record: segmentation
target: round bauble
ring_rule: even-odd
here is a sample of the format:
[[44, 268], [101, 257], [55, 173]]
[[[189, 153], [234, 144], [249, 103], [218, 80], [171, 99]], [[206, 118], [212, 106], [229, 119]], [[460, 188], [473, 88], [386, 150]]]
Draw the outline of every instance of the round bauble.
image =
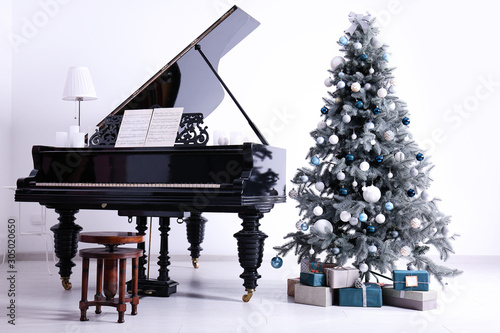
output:
[[369, 225], [369, 227], [368, 225], [366, 229], [367, 233], [368, 233], [370, 234], [375, 232], [375, 227], [371, 225]]
[[376, 253], [378, 249], [377, 248], [375, 245], [372, 245], [368, 246], [368, 252], [371, 253]]
[[381, 214], [377, 214], [375, 218], [375, 221], [380, 224], [383, 224], [386, 220], [386, 219], [385, 215]]
[[336, 97], [334, 101], [336, 104], [341, 104], [343, 100], [341, 97]]
[[398, 162], [403, 162], [405, 158], [405, 154], [401, 152], [397, 152], [394, 156], [395, 160]]
[[387, 90], [385, 88], [381, 88], [377, 90], [377, 96], [381, 98], [383, 98], [387, 96]]
[[358, 219], [354, 218], [356, 217], [351, 217], [349, 220], [349, 224], [353, 226], [356, 226], [358, 223]]
[[349, 123], [351, 120], [351, 116], [350, 116], [347, 114], [342, 117], [342, 121], [345, 123]]
[[339, 254], [340, 253], [340, 249], [336, 247], [335, 247], [331, 249], [332, 254], [335, 255]]
[[318, 164], [319, 166], [320, 160], [317, 156], [313, 156], [311, 159], [310, 163], [317, 166]]
[[358, 268], [362, 273], [363, 273], [367, 272], [369, 268], [367, 264], [363, 263], [361, 263]]
[[444, 237], [448, 237], [450, 231], [448, 226], [444, 226], [443, 228], [442, 226], [441, 233], [442, 233]]
[[377, 115], [381, 113], [382, 110], [381, 109], [377, 107], [378, 108], [374, 108], [373, 112], [372, 110], [373, 114]]
[[376, 144], [376, 140], [374, 139], [373, 139], [370, 141], [371, 145], [375, 145]]
[[298, 192], [294, 189], [293, 189], [289, 191], [289, 197], [293, 199], [296, 199], [298, 196]]
[[340, 214], [340, 219], [344, 222], [348, 222], [351, 218], [351, 214], [347, 211], [342, 211]]
[[408, 197], [414, 197], [416, 195], [416, 191], [413, 189], [409, 189], [407, 192]]
[[336, 86], [337, 86], [338, 89], [340, 89], [344, 88], [346, 84], [345, 83], [344, 81], [339, 81]]
[[356, 108], [360, 109], [363, 108], [364, 104], [363, 101], [359, 101], [361, 100], [355, 102], [355, 104]]
[[366, 222], [368, 218], [367, 214], [365, 213], [360, 213], [358, 217], [358, 219], [362, 222]]
[[421, 197], [424, 201], [429, 202], [433, 200], [433, 196], [431, 194], [428, 190], [424, 190], [423, 192], [422, 190]]
[[320, 145], [324, 143], [325, 141], [324, 137], [320, 137], [322, 136], [316, 138], [316, 140], [317, 144], [321, 144]]
[[309, 181], [309, 177], [306, 175], [302, 175], [300, 178], [301, 182], [305, 183]]
[[333, 227], [331, 223], [328, 220], [324, 219], [319, 219], [321, 220], [317, 220], [314, 224], [314, 228], [319, 231], [321, 232], [330, 233], [333, 231]]
[[362, 171], [366, 171], [365, 172], [369, 170], [370, 166], [370, 164], [368, 162], [364, 161], [362, 162], [361, 162], [359, 167]]
[[361, 88], [361, 86], [359, 82], [355, 82], [351, 84], [351, 90], [354, 92], [359, 92]]
[[394, 177], [392, 176], [394, 176], [392, 172], [389, 172], [387, 175], [387, 177], [390, 179]]
[[367, 83], [364, 85], [364, 89], [368, 91], [368, 90], [372, 89], [370, 88], [372, 87], [370, 83]]
[[360, 50], [362, 48], [362, 44], [359, 42], [355, 42], [354, 41], [353, 46], [355, 50]]
[[340, 181], [344, 180], [346, 176], [344, 172], [340, 171], [342, 172], [338, 172], [336, 175], [336, 178]]
[[395, 136], [394, 132], [390, 130], [387, 130], [384, 134], [384, 138], [386, 141], [390, 141], [394, 140]]
[[405, 257], [410, 255], [411, 253], [411, 248], [408, 246], [403, 246], [400, 250], [400, 254]]
[[373, 122], [367, 122], [365, 125], [365, 129], [367, 130], [371, 130], [374, 129], [375, 126]]
[[323, 214], [323, 208], [320, 206], [316, 206], [315, 208], [314, 206], [313, 213], [314, 215], [319, 216]]
[[421, 223], [420, 219], [416, 218], [414, 218], [410, 221], [410, 225], [413, 229], [417, 229], [420, 228], [421, 224]]
[[271, 259], [271, 265], [272, 267], [277, 269], [282, 267], [283, 263], [283, 259], [277, 256]]
[[395, 230], [394, 230], [390, 232], [391, 236], [391, 237], [395, 238], [399, 237], [399, 232]]
[[386, 210], [390, 211], [394, 209], [394, 206], [392, 202], [386, 202], [384, 206]]
[[419, 173], [418, 169], [414, 167], [410, 169], [410, 174], [412, 177], [416, 177]]
[[367, 187], [365, 191], [363, 193], [363, 199], [368, 202], [370, 203], [374, 203], [378, 201], [381, 197], [381, 192], [379, 188], [373, 185], [372, 185], [368, 187]]
[[395, 110], [396, 106], [394, 102], [390, 102], [388, 106], [388, 109], [391, 111]]
[[347, 45], [349, 40], [348, 39], [346, 36], [343, 36], [339, 38], [339, 42], [340, 44], [345, 46], [346, 45]]
[[322, 121], [321, 121], [317, 124], [317, 128], [320, 130], [322, 130], [326, 128], [327, 126], [326, 122]]
[[347, 189], [343, 188], [342, 187], [339, 191], [339, 195], [342, 196], [347, 196], [348, 192]]
[[301, 224], [301, 229], [302, 231], [306, 231], [310, 228], [309, 227], [308, 223], [304, 222]]
[[332, 80], [330, 79], [332, 78], [328, 78], [326, 79], [325, 79], [324, 83], [326, 87], [331, 87], [333, 84]]
[[323, 106], [320, 110], [322, 114], [327, 114], [329, 110], [326, 106]]
[[383, 161], [383, 156], [381, 155], [377, 155], [375, 159], [377, 163], [382, 163]]
[[410, 119], [408, 117], [404, 117], [402, 121], [403, 124], [405, 125], [409, 125], [410, 123]]
[[359, 184], [357, 182], [355, 179], [352, 183], [352, 186], [355, 187]]
[[322, 182], [316, 182], [315, 185], [316, 190], [321, 191], [323, 191], [325, 187], [325, 184]]
[[372, 68], [370, 68], [369, 71], [370, 74], [372, 74], [376, 71]]
[[343, 57], [339, 56], [335, 56], [334, 59], [333, 57], [330, 64], [332, 69], [334, 70], [341, 65], [343, 65], [345, 63], [345, 59]]
[[346, 162], [352, 162], [354, 160], [354, 156], [351, 154], [347, 154], [345, 158]]
[[419, 161], [423, 161], [424, 159], [424, 155], [422, 153], [418, 153], [416, 156], [416, 159]]
[[357, 136], [354, 132], [351, 136], [351, 137], [353, 140], [357, 139]]
[[383, 60], [388, 62], [390, 59], [390, 54], [388, 53], [384, 53], [382, 56], [382, 58]]
[[407, 270], [413, 271], [416, 270], [416, 266], [412, 264], [408, 264], [407, 266]]
[[372, 47], [376, 48], [380, 48], [383, 44], [377, 37], [372, 37], [371, 41], [370, 39], [370, 45], [371, 43]]
[[337, 144], [339, 141], [339, 137], [336, 135], [334, 134], [330, 136], [329, 139], [330, 144]]
[[296, 222], [296, 226], [295, 224], [297, 230], [301, 230], [301, 226], [303, 222], [304, 221], [300, 220]]
[[366, 61], [368, 59], [368, 55], [364, 54], [361, 54], [359, 58], [361, 61]]

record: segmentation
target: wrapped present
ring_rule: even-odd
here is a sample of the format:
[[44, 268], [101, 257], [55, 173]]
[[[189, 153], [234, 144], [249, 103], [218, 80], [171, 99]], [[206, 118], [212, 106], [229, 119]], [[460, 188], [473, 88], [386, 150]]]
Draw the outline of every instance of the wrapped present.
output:
[[395, 290], [392, 285], [387, 285], [382, 287], [383, 304], [388, 305], [405, 308], [418, 310], [423, 311], [435, 309], [437, 308], [437, 293], [435, 290], [425, 291], [415, 291], [399, 290]]
[[346, 268], [339, 266], [332, 268], [326, 268], [324, 269], [326, 281], [326, 285], [333, 289], [344, 288], [348, 288], [353, 287], [355, 282], [359, 277], [359, 270], [355, 268], [346, 267]]
[[347, 288], [335, 289], [338, 294], [338, 305], [343, 306], [368, 307], [382, 307], [382, 291], [380, 286], [376, 284], [364, 284], [362, 288]]
[[310, 286], [324, 286], [326, 285], [325, 280], [325, 275], [322, 273], [302, 272], [301, 271], [300, 278], [300, 283]]
[[397, 290], [427, 291], [429, 290], [429, 276], [428, 272], [424, 270], [420, 271], [414, 270], [394, 270], [392, 275], [394, 283], [394, 289]]
[[309, 270], [310, 272], [321, 273], [325, 273], [325, 269], [327, 268], [331, 268], [335, 267], [335, 264], [331, 263], [312, 262], [311, 262], [309, 266]]
[[304, 259], [302, 259], [300, 264], [301, 266], [301, 272], [309, 272], [310, 268], [310, 259], [308, 258]]
[[308, 286], [301, 284], [295, 284], [295, 288], [294, 292], [295, 296], [295, 302], [298, 303], [313, 305], [322, 306], [331, 306], [333, 303], [333, 289], [326, 287], [314, 287]]
[[300, 278], [288, 278], [287, 283], [287, 295], [290, 296], [294, 296], [295, 285], [300, 283]]

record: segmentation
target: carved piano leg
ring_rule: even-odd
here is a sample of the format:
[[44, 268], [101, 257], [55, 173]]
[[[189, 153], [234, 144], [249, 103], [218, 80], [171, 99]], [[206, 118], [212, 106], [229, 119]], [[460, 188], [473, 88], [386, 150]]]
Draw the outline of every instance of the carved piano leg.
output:
[[[147, 257], [145, 249], [145, 243], [143, 242], [137, 244], [137, 248], [143, 250], [143, 254], [139, 259], [139, 267], [138, 272], [139, 279], [146, 279], [146, 270], [145, 266], [147, 263]], [[142, 217], [136, 217], [136, 229], [140, 235], [145, 235], [146, 232], [148, 228], [147, 225], [147, 217], [146, 217], [140, 216]]]
[[191, 252], [192, 263], [194, 268], [198, 268], [199, 266], [198, 259], [199, 261], [200, 253], [203, 250], [200, 245], [203, 242], [205, 229], [205, 224], [208, 220], [200, 215], [202, 213], [191, 213], [190, 216], [185, 218], [184, 220], [186, 223], [187, 238], [191, 246], [187, 249]]
[[76, 266], [72, 260], [77, 253], [78, 247], [78, 235], [82, 228], [82, 227], [74, 223], [75, 219], [75, 215], [79, 210], [57, 209], [54, 211], [59, 214], [59, 223], [50, 228], [54, 234], [55, 254], [59, 260], [55, 267], [59, 267], [59, 272], [64, 289], [68, 290], [72, 288], [72, 284], [69, 280], [72, 272], [72, 267]]
[[244, 281], [243, 286], [246, 288], [247, 294], [242, 297], [243, 301], [248, 302], [251, 298], [257, 286], [257, 280], [261, 277], [256, 270], [261, 266], [263, 254], [264, 242], [267, 235], [258, 229], [260, 225], [259, 220], [263, 215], [257, 212], [249, 212], [245, 213], [240, 213], [239, 216], [243, 221], [242, 225], [243, 229], [233, 235], [237, 239], [239, 262], [244, 271], [240, 276]]

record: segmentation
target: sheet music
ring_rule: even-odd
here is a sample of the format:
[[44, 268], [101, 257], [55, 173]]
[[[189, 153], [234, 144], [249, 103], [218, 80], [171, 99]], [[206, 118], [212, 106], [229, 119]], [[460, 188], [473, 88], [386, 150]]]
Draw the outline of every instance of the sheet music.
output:
[[115, 146], [116, 147], [143, 147], [145, 143], [146, 138], [150, 124], [153, 109], [145, 109], [141, 110], [126, 110], [123, 116]]

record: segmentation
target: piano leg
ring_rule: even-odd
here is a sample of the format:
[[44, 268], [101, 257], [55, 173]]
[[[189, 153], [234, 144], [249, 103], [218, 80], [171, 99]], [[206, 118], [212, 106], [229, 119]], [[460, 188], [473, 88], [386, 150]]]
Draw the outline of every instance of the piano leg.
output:
[[239, 213], [239, 217], [244, 221], [242, 223], [243, 229], [233, 235], [237, 239], [239, 262], [244, 271], [240, 276], [244, 281], [243, 286], [246, 288], [247, 294], [242, 297], [243, 301], [248, 302], [251, 298], [257, 286], [257, 280], [261, 277], [256, 270], [261, 266], [263, 254], [264, 242], [267, 235], [258, 229], [260, 225], [259, 221], [263, 216], [263, 214], [256, 212], [246, 212], [244, 213]]
[[186, 223], [187, 238], [190, 245], [188, 249], [191, 253], [192, 263], [194, 268], [198, 268], [199, 264], [198, 260], [200, 256], [200, 252], [202, 251], [201, 244], [203, 242], [205, 229], [205, 224], [208, 220], [200, 215], [202, 213], [191, 213], [190, 216], [185, 218], [184, 220]]
[[76, 265], [72, 260], [77, 253], [78, 247], [78, 235], [82, 228], [82, 227], [74, 223], [75, 219], [75, 215], [79, 210], [63, 209], [56, 209], [55, 212], [59, 214], [59, 223], [50, 228], [54, 234], [54, 238], [55, 254], [59, 260], [55, 267], [59, 267], [59, 272], [64, 289], [68, 290], [72, 288], [72, 284], [69, 280], [72, 272], [72, 268]]
[[[145, 243], [143, 242], [137, 244], [137, 248], [143, 250], [143, 254], [139, 259], [139, 267], [138, 272], [139, 279], [146, 279], [146, 270], [145, 266], [147, 263], [147, 257], [145, 249]], [[137, 218], [136, 216], [136, 229], [140, 235], [144, 235], [148, 228], [147, 225], [147, 217], [142, 216], [138, 216]]]

